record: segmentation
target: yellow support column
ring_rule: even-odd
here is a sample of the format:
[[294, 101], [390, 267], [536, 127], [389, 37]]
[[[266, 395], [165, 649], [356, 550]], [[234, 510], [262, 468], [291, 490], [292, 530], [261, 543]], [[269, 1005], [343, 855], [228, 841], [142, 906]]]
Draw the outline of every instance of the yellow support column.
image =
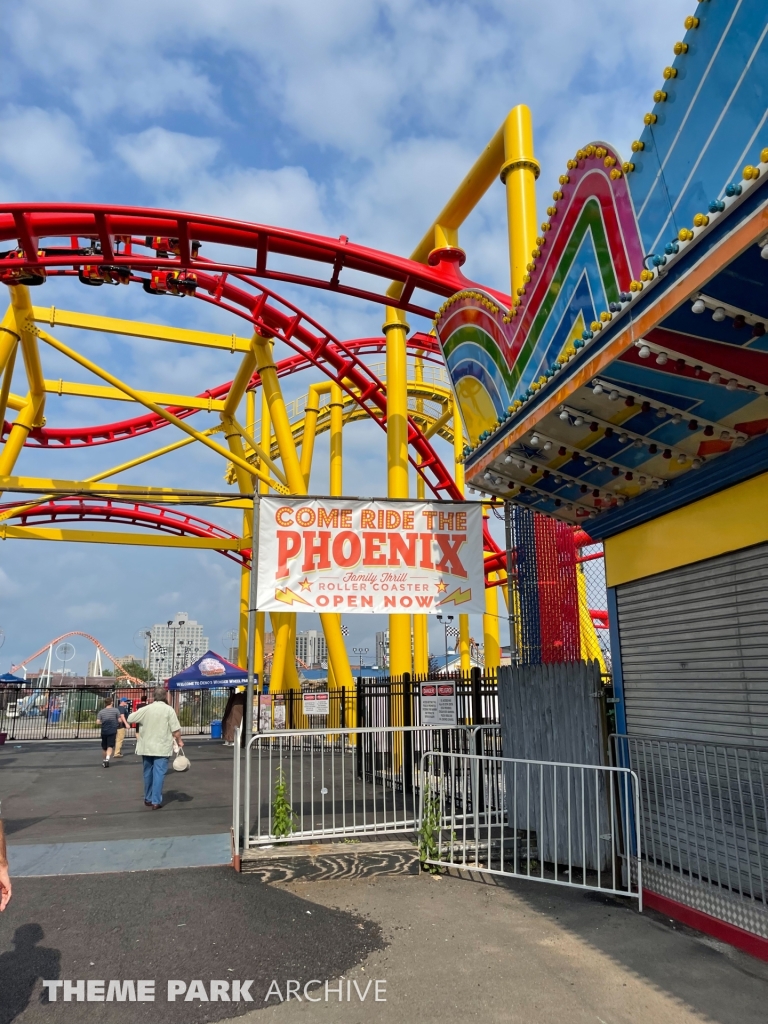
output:
[[[259, 674], [259, 679], [263, 681], [265, 669], [265, 650], [266, 612], [256, 612], [256, 635], [255, 644], [254, 671]], [[260, 439], [262, 450], [271, 455], [272, 434], [268, 403], [262, 389], [262, 403], [261, 435]], [[258, 485], [260, 494], [269, 494], [269, 486], [265, 481], [260, 480]], [[249, 425], [251, 432], [255, 432], [255, 421]], [[254, 418], [255, 416], [255, 396], [254, 398]]]
[[[288, 485], [292, 493], [298, 495], [306, 494], [307, 490], [296, 449], [275, 366], [269, 339], [255, 335], [253, 342], [253, 348], [267, 401]], [[352, 688], [353, 680], [337, 614], [323, 613], [320, 617], [328, 647], [329, 657], [338, 686]]]
[[[408, 413], [406, 340], [409, 328], [403, 312], [393, 307], [386, 307], [386, 320], [383, 327], [386, 337], [388, 498], [409, 498], [408, 462]], [[389, 615], [390, 649], [390, 671], [393, 676], [400, 676], [406, 672], [412, 672], [411, 640], [411, 616], [401, 614]]]
[[289, 656], [291, 628], [289, 614], [270, 612], [272, 628], [275, 636], [275, 643], [270, 680], [270, 693], [281, 693], [289, 688], [286, 669]]
[[[486, 669], [498, 669], [500, 662], [500, 641], [498, 603], [498, 587], [494, 586], [485, 589], [485, 613], [483, 617], [484, 643], [484, 663]], [[492, 573], [489, 577], [493, 580], [498, 578], [498, 573]]]
[[24, 405], [13, 424], [0, 455], [0, 476], [10, 475], [30, 431], [35, 427], [42, 425], [45, 400], [45, 385], [37, 342], [37, 337], [28, 288], [21, 285], [9, 287], [11, 307], [3, 320], [3, 362], [7, 361], [16, 347], [15, 339], [19, 338], [29, 389]]
[[[429, 667], [428, 615], [413, 615], [413, 631], [414, 673], [427, 675]], [[415, 381], [423, 384], [423, 362], [422, 353], [418, 351], [415, 361]], [[419, 500], [425, 500], [425, 482], [421, 474], [417, 474], [416, 481], [416, 495]], [[416, 407], [417, 413], [423, 413], [423, 398], [419, 397], [416, 401]]]
[[535, 184], [540, 168], [534, 157], [532, 119], [529, 108], [521, 103], [510, 111], [503, 126], [504, 148], [504, 162], [499, 176], [505, 185], [507, 204], [511, 290], [513, 299], [520, 294], [519, 289], [523, 288], [537, 232]]
[[329, 474], [330, 496], [342, 496], [343, 492], [343, 416], [344, 394], [340, 385], [331, 382], [330, 389], [330, 459]]
[[[248, 624], [248, 617], [250, 601], [250, 585], [251, 569], [245, 565], [241, 569], [239, 613], [238, 646], [238, 665], [242, 668], [247, 668]], [[246, 510], [243, 514], [242, 526], [244, 544], [253, 547], [253, 511]], [[252, 432], [255, 406], [255, 397], [253, 392], [246, 392], [246, 428]], [[242, 475], [246, 490], [253, 486], [253, 478], [249, 478], [245, 472], [236, 467], [235, 471], [241, 493], [243, 493]], [[258, 638], [254, 635], [254, 671], [261, 683], [261, 674], [255, 665], [258, 660]], [[231, 450], [236, 450], [235, 438], [228, 432], [227, 437]], [[242, 453], [242, 443], [238, 435], [237, 442]], [[263, 671], [263, 650], [262, 652], [262, 673]], [[229, 418], [228, 425], [233, 422]], [[228, 430], [234, 429], [229, 425]]]
[[[454, 448], [454, 477], [457, 487], [463, 495], [465, 482], [463, 456], [463, 427], [458, 404], [454, 394], [452, 403]], [[471, 669], [470, 646], [470, 631], [469, 616], [465, 614], [459, 614], [459, 641], [458, 645], [460, 660], [460, 668], [462, 673], [468, 673]]]

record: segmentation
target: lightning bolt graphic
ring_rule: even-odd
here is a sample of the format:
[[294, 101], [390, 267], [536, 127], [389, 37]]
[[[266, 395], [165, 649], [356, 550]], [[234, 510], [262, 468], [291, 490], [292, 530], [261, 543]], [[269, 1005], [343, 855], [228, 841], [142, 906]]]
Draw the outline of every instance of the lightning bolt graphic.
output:
[[454, 602], [457, 606], [465, 603], [471, 600], [472, 593], [470, 588], [465, 591], [460, 588], [456, 588], [455, 590], [438, 602], [441, 606], [450, 602]]
[[299, 595], [294, 592], [287, 587], [283, 589], [276, 588], [275, 593], [275, 599], [290, 605], [297, 602], [312, 608], [311, 604]]

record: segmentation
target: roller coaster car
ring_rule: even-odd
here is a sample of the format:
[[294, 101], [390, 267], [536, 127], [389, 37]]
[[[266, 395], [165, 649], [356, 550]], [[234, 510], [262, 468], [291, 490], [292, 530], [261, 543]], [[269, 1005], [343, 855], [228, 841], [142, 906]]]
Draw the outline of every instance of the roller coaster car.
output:
[[[180, 243], [178, 238], [168, 237], [159, 237], [145, 236], [145, 242], [146, 246], [155, 250], [160, 258], [167, 258], [171, 254], [176, 256], [180, 255]], [[190, 244], [191, 255], [192, 259], [197, 258], [202, 243], [197, 240], [192, 240]]]
[[150, 280], [143, 283], [144, 290], [152, 294], [170, 294], [182, 297], [186, 295], [194, 295], [197, 287], [197, 277], [195, 273], [184, 271], [176, 271], [154, 270]]
[[100, 286], [105, 283], [126, 285], [130, 283], [130, 269], [126, 267], [103, 265], [84, 265], [78, 272], [78, 277], [81, 283], [91, 286]]
[[[4, 268], [0, 273], [0, 283], [8, 285], [19, 285], [36, 286], [45, 283], [47, 275], [44, 267], [36, 268], [24, 267], [22, 268]], [[0, 253], [0, 259], [26, 259], [26, 255], [22, 249]], [[38, 256], [46, 255], [43, 250], [38, 250]]]

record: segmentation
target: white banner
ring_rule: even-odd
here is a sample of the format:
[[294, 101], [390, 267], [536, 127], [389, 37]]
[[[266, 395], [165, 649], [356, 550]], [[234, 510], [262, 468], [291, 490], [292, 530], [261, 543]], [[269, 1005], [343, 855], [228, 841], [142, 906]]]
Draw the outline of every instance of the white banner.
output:
[[484, 613], [485, 607], [481, 505], [474, 503], [440, 503], [332, 498], [288, 498], [269, 495], [260, 501], [257, 609], [263, 611], [332, 612], [348, 614], [384, 613], [433, 614], [440, 612]]

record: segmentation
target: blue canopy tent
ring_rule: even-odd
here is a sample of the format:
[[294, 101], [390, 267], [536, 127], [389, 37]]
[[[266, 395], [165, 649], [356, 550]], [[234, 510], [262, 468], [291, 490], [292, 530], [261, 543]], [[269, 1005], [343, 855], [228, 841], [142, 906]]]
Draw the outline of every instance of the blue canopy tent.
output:
[[247, 672], [210, 650], [187, 668], [167, 680], [166, 684], [167, 690], [192, 690], [225, 687], [245, 686], [247, 682]]
[[5, 673], [0, 675], [0, 684], [19, 685], [25, 685], [25, 681], [23, 678], [15, 676], [10, 673]]

